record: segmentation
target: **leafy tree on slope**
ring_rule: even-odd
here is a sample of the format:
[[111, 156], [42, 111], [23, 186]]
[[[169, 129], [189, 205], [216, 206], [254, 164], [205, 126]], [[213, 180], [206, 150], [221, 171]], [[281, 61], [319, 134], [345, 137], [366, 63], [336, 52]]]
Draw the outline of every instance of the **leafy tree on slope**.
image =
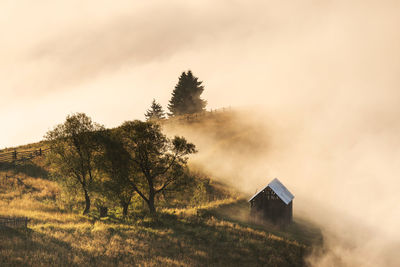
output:
[[150, 212], [154, 214], [156, 212], [155, 199], [158, 194], [181, 179], [184, 179], [183, 172], [187, 162], [187, 155], [191, 154], [196, 152], [195, 145], [186, 141], [183, 137], [175, 137], [171, 140], [162, 133], [159, 125], [151, 122], [134, 121], [126, 122], [122, 125], [123, 137], [123, 142], [131, 156], [133, 167], [137, 170], [137, 174], [130, 176], [131, 185], [133, 188], [147, 204]]
[[101, 125], [95, 123], [84, 113], [76, 113], [71, 115], [67, 116], [66, 121], [62, 124], [57, 125], [54, 129], [47, 132], [45, 138], [50, 143], [50, 151], [48, 158], [52, 166], [52, 169], [60, 179], [64, 179], [65, 183], [71, 185], [78, 185], [81, 189], [85, 199], [85, 208], [82, 214], [88, 214], [91, 205], [90, 190], [97, 173], [95, 166], [96, 158], [98, 154], [98, 145], [97, 138], [100, 131], [104, 129]]

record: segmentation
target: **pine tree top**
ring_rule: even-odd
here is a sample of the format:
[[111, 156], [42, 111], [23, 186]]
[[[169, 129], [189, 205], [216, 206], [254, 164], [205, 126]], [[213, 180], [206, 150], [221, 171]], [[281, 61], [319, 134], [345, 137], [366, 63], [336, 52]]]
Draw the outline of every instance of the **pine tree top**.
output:
[[202, 85], [202, 81], [199, 81], [197, 77], [196, 78], [190, 70], [186, 73], [184, 72], [180, 75], [179, 80], [172, 93], [171, 101], [170, 99], [169, 103], [168, 108], [170, 112], [169, 115], [172, 116], [186, 114], [191, 114], [204, 111], [207, 103], [206, 101], [200, 98], [200, 96], [204, 90], [204, 86]]
[[154, 98], [153, 100], [150, 109], [147, 110], [145, 114], [146, 119], [147, 121], [151, 120], [155, 120], [164, 119], [165, 117], [165, 113], [162, 107], [159, 103], [158, 104]]

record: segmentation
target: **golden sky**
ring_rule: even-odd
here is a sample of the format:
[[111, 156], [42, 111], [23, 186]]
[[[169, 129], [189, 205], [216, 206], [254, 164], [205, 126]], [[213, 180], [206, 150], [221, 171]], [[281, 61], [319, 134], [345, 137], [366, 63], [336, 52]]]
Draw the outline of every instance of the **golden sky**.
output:
[[205, 90], [203, 96], [208, 102], [208, 108], [232, 106], [257, 106], [263, 109], [291, 110], [297, 115], [310, 112], [338, 112], [345, 110], [353, 114], [365, 114], [359, 110], [369, 110], [380, 106], [381, 112], [397, 112], [399, 55], [398, 1], [316, 1], [311, 0], [297, 1], [182, 1], [54, 1], [2, 0], [0, 4], [0, 84], [2, 100], [0, 122], [4, 130], [0, 134], [0, 148], [41, 140], [45, 132], [73, 112], [85, 112], [96, 121], [109, 127], [118, 125], [126, 120], [139, 119], [155, 97], [165, 108], [180, 72], [190, 69], [204, 82]]

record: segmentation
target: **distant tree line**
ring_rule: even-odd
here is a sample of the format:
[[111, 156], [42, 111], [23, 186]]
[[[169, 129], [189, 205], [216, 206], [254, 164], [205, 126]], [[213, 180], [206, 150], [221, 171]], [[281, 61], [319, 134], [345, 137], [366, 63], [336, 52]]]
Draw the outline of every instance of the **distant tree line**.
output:
[[[163, 134], [159, 125], [156, 121], [165, 118], [165, 113], [160, 105], [154, 99], [151, 106], [145, 115], [147, 121], [127, 121], [119, 127], [112, 129], [107, 129], [103, 126], [93, 122], [85, 113], [77, 113], [67, 116], [65, 122], [56, 126], [53, 130], [48, 131], [44, 138], [49, 141], [50, 149], [48, 158], [53, 174], [68, 187], [76, 187], [85, 201], [84, 214], [88, 214], [92, 205], [92, 196], [96, 195], [97, 201], [103, 199], [119, 204], [125, 217], [128, 213], [128, 209], [134, 196], [138, 195], [146, 204], [150, 213], [156, 213], [156, 200], [158, 195], [166, 193], [169, 188], [176, 188], [186, 183], [188, 155], [196, 153], [196, 146], [189, 142], [183, 137], [176, 136], [172, 139]], [[189, 70], [187, 73], [183, 72], [174, 90], [168, 107], [170, 116], [199, 112], [205, 109], [206, 101], [199, 98], [204, 89], [200, 82]]]

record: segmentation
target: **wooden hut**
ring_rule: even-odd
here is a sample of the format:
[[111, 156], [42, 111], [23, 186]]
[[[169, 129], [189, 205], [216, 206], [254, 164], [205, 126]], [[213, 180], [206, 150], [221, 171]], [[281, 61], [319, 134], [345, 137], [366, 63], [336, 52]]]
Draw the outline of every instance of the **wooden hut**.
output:
[[249, 200], [251, 207], [251, 214], [252, 218], [258, 221], [266, 220], [278, 224], [287, 224], [292, 221], [293, 205], [293, 201], [294, 197], [282, 183], [276, 178], [265, 187], [259, 191]]

